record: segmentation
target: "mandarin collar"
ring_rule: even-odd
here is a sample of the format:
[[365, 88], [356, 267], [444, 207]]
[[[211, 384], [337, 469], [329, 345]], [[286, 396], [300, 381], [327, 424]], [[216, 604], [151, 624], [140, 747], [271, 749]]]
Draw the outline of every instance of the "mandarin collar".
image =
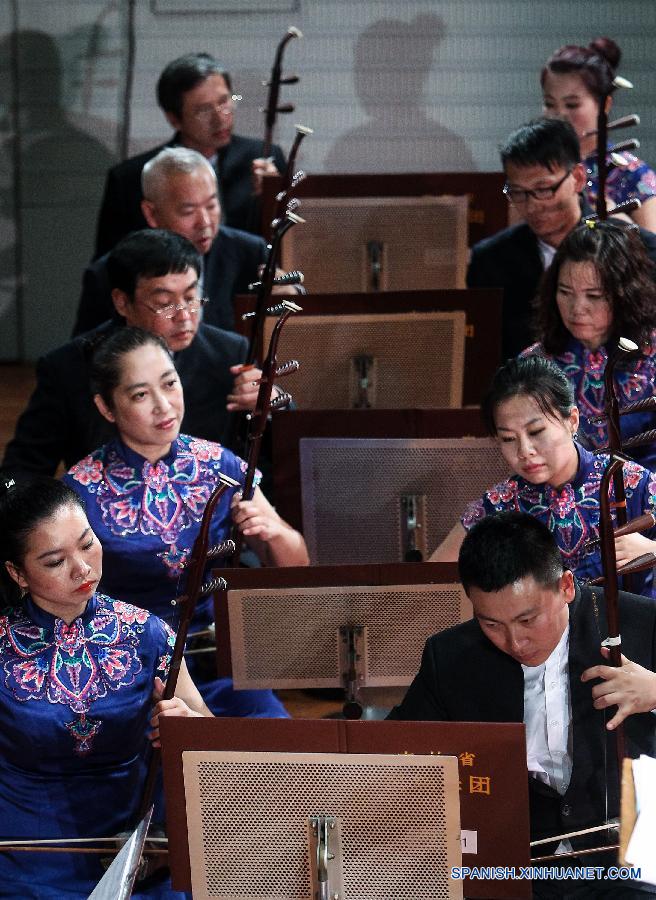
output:
[[[58, 622], [64, 622], [61, 618], [43, 609], [34, 602], [28, 593], [23, 599], [23, 604], [28, 616], [38, 627], [46, 629], [48, 631], [53, 631]], [[87, 603], [86, 607], [82, 614], [75, 619], [68, 627], [72, 627], [76, 623], [81, 622], [83, 627], [89, 624], [96, 612], [98, 602], [96, 593], [94, 593]]]

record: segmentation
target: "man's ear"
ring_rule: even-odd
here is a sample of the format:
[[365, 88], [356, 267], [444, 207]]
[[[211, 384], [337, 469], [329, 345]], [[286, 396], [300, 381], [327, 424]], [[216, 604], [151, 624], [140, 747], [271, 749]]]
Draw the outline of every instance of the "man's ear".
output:
[[159, 226], [155, 205], [150, 200], [143, 199], [141, 202], [141, 210], [148, 225], [152, 228], [158, 228]]
[[586, 183], [587, 179], [586, 170], [582, 163], [577, 163], [572, 170], [572, 175], [574, 182], [576, 193], [581, 193]]
[[25, 579], [15, 564], [9, 561], [5, 561], [5, 567], [9, 575], [21, 589], [27, 589], [28, 585]]
[[180, 119], [172, 112], [164, 112], [165, 116], [168, 122], [175, 131], [178, 132], [182, 130], [182, 123]]
[[127, 319], [128, 319], [128, 312], [131, 305], [131, 301], [126, 293], [120, 289], [114, 288], [111, 292], [112, 300], [117, 313]]
[[102, 416], [109, 422], [114, 423], [116, 418], [103, 399], [100, 394], [96, 393], [93, 397], [94, 404]]
[[565, 601], [569, 604], [574, 600], [576, 592], [574, 575], [570, 570], [566, 569], [561, 576], [559, 580], [559, 586], [563, 594]]

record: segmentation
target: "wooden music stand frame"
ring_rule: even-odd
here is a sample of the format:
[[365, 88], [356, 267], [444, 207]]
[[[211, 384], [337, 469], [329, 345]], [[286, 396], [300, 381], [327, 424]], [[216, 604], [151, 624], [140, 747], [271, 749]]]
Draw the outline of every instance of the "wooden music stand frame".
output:
[[[191, 889], [191, 875], [182, 753], [186, 751], [262, 751], [270, 753], [368, 753], [442, 755], [459, 757], [463, 866], [527, 866], [529, 862], [528, 786], [524, 726], [520, 724], [412, 722], [353, 722], [318, 720], [169, 718], [161, 722], [162, 752], [169, 841], [169, 858], [174, 889]], [[531, 882], [524, 880], [464, 880], [464, 895], [474, 898], [527, 898], [531, 896]]]
[[[479, 405], [496, 369], [500, 364], [502, 289], [463, 289], [452, 290], [385, 292], [374, 294], [365, 293], [315, 294], [305, 296], [299, 301], [304, 311], [296, 317], [344, 314], [360, 314], [464, 311], [466, 316], [465, 361], [463, 384], [463, 406]], [[253, 296], [239, 296], [235, 302], [235, 330], [249, 337], [251, 320], [242, 320], [243, 314], [253, 310], [255, 302]]]
[[[469, 215], [468, 242], [469, 246], [508, 227], [508, 206], [502, 194], [505, 176], [500, 172], [452, 173], [353, 174], [330, 174], [310, 175], [298, 185], [293, 194], [301, 200], [305, 197], [362, 197], [467, 195], [469, 199]], [[262, 207], [262, 235], [269, 236], [270, 224], [275, 214], [276, 204], [275, 197], [283, 187], [283, 177], [266, 177], [263, 184]], [[303, 215], [302, 204], [299, 213]]]

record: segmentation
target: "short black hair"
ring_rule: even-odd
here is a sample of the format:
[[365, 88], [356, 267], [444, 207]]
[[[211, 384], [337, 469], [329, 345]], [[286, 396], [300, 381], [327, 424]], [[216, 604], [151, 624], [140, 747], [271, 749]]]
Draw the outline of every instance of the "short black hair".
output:
[[179, 119], [182, 112], [183, 94], [191, 90], [212, 75], [221, 75], [224, 79], [229, 90], [232, 91], [232, 87], [230, 75], [223, 65], [208, 53], [200, 52], [187, 54], [175, 59], [167, 65], [159, 77], [157, 85], [157, 96], [158, 104], [164, 112], [171, 113]]
[[200, 255], [192, 243], [182, 236], [163, 229], [145, 229], [131, 233], [121, 240], [111, 252], [107, 260], [107, 270], [111, 289], [121, 289], [129, 298], [133, 298], [139, 278], [153, 278], [171, 274], [185, 273], [190, 268], [195, 270], [200, 278], [202, 262]]
[[532, 576], [537, 583], [546, 587], [555, 587], [564, 570], [562, 559], [554, 537], [546, 525], [527, 513], [504, 512], [483, 518], [466, 534], [460, 549], [458, 562], [460, 578], [467, 595], [474, 586], [486, 593], [497, 592], [525, 577]]
[[530, 355], [525, 357], [510, 359], [496, 371], [490, 386], [481, 404], [481, 413], [488, 434], [496, 437], [497, 431], [495, 416], [498, 406], [505, 401], [517, 396], [527, 396], [533, 399], [546, 417], [566, 419], [575, 405], [573, 384], [556, 364], [546, 358], [536, 355]]
[[128, 353], [148, 345], [159, 347], [171, 360], [172, 367], [174, 367], [173, 357], [165, 341], [159, 336], [138, 327], [127, 326], [115, 330], [95, 348], [90, 366], [90, 383], [92, 394], [99, 394], [109, 408], [113, 409], [113, 392], [120, 383], [122, 370], [121, 365], [122, 358]]
[[540, 117], [520, 127], [509, 136], [504, 144], [499, 147], [502, 166], [505, 170], [508, 162], [524, 168], [533, 165], [540, 165], [552, 171], [560, 167], [571, 168], [581, 162], [581, 156], [579, 140], [573, 128], [568, 122], [556, 118]]

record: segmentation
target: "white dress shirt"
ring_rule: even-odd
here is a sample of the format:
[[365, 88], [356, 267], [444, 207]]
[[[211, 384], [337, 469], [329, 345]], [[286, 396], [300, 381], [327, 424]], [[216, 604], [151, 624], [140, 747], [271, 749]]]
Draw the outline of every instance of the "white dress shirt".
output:
[[526, 728], [527, 762], [529, 775], [549, 785], [562, 796], [568, 788], [572, 772], [571, 721], [572, 717], [568, 671], [569, 623], [558, 644], [544, 663], [534, 667], [522, 666], [524, 677], [524, 723]]
[[542, 240], [538, 238], [538, 246], [544, 270], [548, 269], [552, 262], [556, 252], [556, 248], [548, 244]]

